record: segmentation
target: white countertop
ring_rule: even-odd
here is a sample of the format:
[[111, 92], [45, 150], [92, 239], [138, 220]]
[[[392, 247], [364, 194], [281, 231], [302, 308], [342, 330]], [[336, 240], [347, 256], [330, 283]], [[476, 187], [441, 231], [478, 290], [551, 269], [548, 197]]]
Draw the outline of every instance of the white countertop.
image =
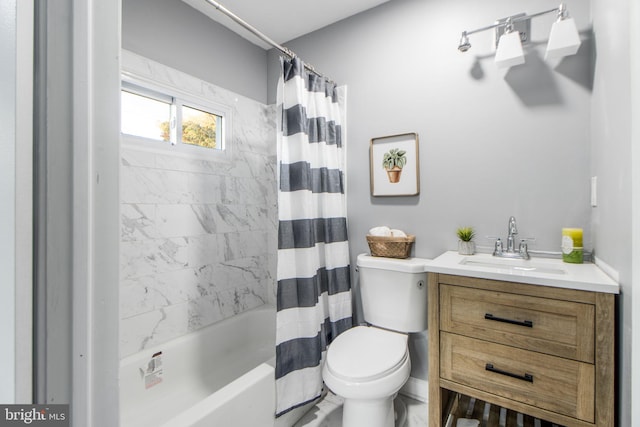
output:
[[454, 251], [448, 251], [425, 264], [425, 271], [439, 273], [481, 278], [555, 287], [561, 288], [619, 294], [619, 284], [602, 271], [599, 267], [591, 263], [578, 264], [564, 263], [561, 259], [533, 258], [526, 260], [517, 260], [495, 257], [489, 254], [461, 255]]

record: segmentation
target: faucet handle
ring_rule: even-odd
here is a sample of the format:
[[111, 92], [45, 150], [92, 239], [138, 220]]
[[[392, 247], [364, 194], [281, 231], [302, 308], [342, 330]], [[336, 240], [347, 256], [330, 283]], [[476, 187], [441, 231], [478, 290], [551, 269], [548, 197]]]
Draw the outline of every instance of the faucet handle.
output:
[[534, 241], [537, 239], [533, 238], [524, 238], [520, 240], [519, 248], [519, 252], [521, 256], [525, 259], [529, 259], [530, 257], [528, 251], [528, 247], [527, 242], [530, 241]]
[[503, 250], [503, 244], [501, 238], [492, 236], [486, 236], [486, 238], [491, 240], [495, 240], [495, 245], [493, 255], [495, 256], [498, 254], [502, 254]]

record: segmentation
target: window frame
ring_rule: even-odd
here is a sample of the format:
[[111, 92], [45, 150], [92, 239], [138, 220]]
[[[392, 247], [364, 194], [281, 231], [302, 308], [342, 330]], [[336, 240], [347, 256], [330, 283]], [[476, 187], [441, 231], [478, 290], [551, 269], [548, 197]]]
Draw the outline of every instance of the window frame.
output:
[[[142, 150], [183, 157], [210, 160], [231, 160], [231, 138], [232, 108], [228, 106], [206, 98], [185, 91], [175, 87], [127, 72], [122, 71], [121, 76], [121, 91], [125, 91], [170, 104], [171, 113], [170, 118], [170, 141], [165, 141], [123, 133], [120, 128], [121, 140], [125, 146]], [[221, 148], [209, 148], [182, 142], [182, 106], [199, 110], [219, 117], [220, 129], [216, 128], [216, 147], [220, 143]]]
[[[201, 111], [208, 114], [211, 114], [217, 117], [216, 124], [216, 148], [212, 149], [192, 144], [187, 143], [182, 140], [182, 126], [176, 125], [174, 130], [176, 133], [176, 141], [182, 144], [198, 148], [203, 148], [207, 150], [225, 151], [225, 132], [226, 122], [224, 113], [214, 111], [209, 107], [181, 98], [177, 98], [175, 101], [175, 106], [176, 110], [175, 116], [178, 123], [183, 124], [183, 107]], [[217, 148], [219, 143], [220, 148]]]
[[[122, 105], [123, 92], [124, 92], [164, 104], [168, 107], [167, 112], [168, 113], [167, 117], [170, 123], [174, 115], [173, 110], [174, 97], [150, 89], [142, 86], [134, 85], [128, 82], [121, 82], [120, 97], [121, 112], [123, 103]], [[164, 143], [171, 142], [171, 140], [165, 141], [158, 136], [158, 138], [149, 138], [144, 136], [127, 133], [123, 131], [123, 124], [121, 119], [120, 133], [125, 136], [144, 139], [158, 143]]]

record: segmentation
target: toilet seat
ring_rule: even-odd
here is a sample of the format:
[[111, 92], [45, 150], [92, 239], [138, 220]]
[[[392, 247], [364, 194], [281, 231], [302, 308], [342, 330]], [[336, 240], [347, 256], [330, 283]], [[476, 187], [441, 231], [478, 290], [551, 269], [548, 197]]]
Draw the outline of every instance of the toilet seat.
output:
[[384, 377], [397, 370], [405, 364], [409, 356], [407, 342], [407, 335], [374, 327], [358, 326], [346, 331], [337, 337], [329, 347], [327, 354], [326, 367], [329, 372], [338, 379], [354, 383], [373, 381]]

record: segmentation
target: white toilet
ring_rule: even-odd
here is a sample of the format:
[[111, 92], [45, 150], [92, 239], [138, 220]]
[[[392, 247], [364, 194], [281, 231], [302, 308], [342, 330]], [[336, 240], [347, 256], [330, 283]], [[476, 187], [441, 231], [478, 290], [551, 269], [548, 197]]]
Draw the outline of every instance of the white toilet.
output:
[[409, 377], [411, 369], [408, 347], [408, 333], [427, 330], [427, 276], [424, 270], [427, 260], [415, 258], [403, 259], [381, 258], [362, 254], [357, 257], [360, 290], [365, 321], [372, 326], [357, 326], [341, 334], [330, 344], [323, 369], [323, 381], [333, 393], [344, 398], [343, 415], [343, 427], [394, 427], [394, 414], [393, 399]]

